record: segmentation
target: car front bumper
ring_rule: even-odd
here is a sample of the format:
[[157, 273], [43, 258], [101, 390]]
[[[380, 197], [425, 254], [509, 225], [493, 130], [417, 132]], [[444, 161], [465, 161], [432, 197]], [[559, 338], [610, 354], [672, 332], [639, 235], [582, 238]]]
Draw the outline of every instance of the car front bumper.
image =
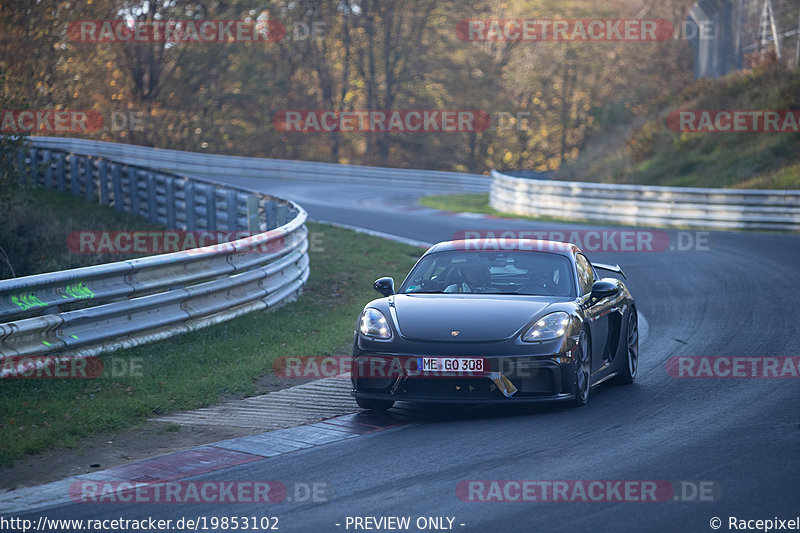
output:
[[[482, 355], [488, 366], [487, 371], [478, 373], [449, 373], [445, 372], [425, 373], [419, 371], [416, 362], [419, 354], [395, 354], [364, 351], [357, 348], [354, 352], [351, 378], [353, 386], [352, 395], [357, 398], [430, 403], [526, 403], [566, 401], [574, 398], [573, 385], [576, 364], [572, 351], [546, 355]], [[426, 356], [438, 356], [427, 351]]]

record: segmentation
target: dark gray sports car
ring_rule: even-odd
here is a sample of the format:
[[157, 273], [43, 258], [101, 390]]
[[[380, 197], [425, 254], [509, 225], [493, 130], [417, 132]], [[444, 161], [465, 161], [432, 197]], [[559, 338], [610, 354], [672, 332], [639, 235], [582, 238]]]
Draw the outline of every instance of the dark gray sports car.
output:
[[353, 396], [363, 409], [389, 409], [395, 401], [469, 403], [568, 401], [578, 406], [586, 404], [591, 388], [606, 381], [627, 385], [635, 380], [638, 363], [638, 338], [637, 315], [634, 299], [620, 278], [599, 278], [598, 270], [612, 271], [625, 278], [619, 266], [591, 263], [575, 245], [555, 242], [518, 240], [503, 243], [503, 247], [478, 239], [444, 242], [434, 245], [421, 257], [397, 291], [392, 278], [378, 278], [373, 287], [384, 296], [367, 304], [356, 325], [352, 370]]

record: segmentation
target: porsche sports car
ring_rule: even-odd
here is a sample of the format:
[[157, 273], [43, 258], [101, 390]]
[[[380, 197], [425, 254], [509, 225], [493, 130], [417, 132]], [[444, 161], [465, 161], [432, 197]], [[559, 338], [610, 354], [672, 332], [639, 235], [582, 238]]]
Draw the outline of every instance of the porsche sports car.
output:
[[502, 403], [566, 401], [578, 406], [586, 404], [592, 387], [605, 382], [630, 385], [636, 377], [638, 362], [638, 326], [635, 300], [623, 282], [616, 278], [600, 278], [597, 271], [611, 271], [625, 278], [619, 266], [591, 263], [575, 245], [557, 242], [516, 240], [501, 247], [492, 247], [479, 239], [443, 242], [433, 246], [422, 256], [396, 291], [392, 277], [375, 280], [374, 288], [384, 296], [367, 304], [356, 323], [351, 376], [355, 400], [362, 409], [388, 410], [395, 402]]

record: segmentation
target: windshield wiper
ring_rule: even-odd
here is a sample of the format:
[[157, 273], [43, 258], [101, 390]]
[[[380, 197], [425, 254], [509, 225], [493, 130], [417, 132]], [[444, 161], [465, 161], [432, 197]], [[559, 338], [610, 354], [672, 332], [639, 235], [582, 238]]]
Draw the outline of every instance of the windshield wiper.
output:
[[475, 292], [470, 294], [482, 294], [501, 295], [509, 295], [518, 294], [520, 293], [512, 292]]
[[443, 292], [439, 290], [422, 290], [418, 291], [414, 290], [416, 291], [404, 292], [400, 294], [443, 294]]

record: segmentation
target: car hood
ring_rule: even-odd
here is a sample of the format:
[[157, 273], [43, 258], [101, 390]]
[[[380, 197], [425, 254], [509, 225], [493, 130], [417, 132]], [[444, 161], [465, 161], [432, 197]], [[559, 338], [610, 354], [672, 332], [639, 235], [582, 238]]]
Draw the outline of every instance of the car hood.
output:
[[[403, 337], [413, 340], [463, 342], [484, 342], [504, 340], [510, 338], [544, 310], [552, 302], [512, 296], [490, 295], [446, 295], [438, 294], [404, 295], [394, 296], [394, 304], [398, 329]], [[460, 332], [454, 336], [453, 331]]]

